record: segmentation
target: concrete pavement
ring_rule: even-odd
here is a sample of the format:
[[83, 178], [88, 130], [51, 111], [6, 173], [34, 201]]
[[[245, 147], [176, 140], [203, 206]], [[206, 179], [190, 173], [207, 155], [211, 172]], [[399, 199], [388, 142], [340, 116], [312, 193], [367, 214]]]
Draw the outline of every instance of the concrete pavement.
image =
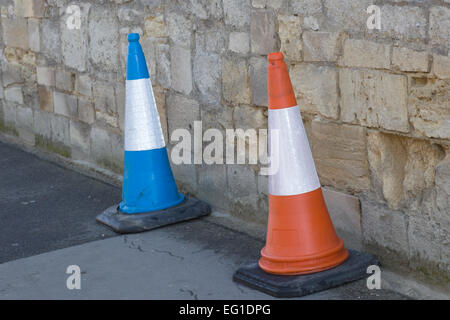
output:
[[[0, 299], [272, 299], [272, 297], [232, 282], [232, 275], [239, 266], [256, 260], [264, 242], [245, 233], [236, 231], [215, 223], [213, 217], [179, 224], [136, 235], [117, 236], [105, 227], [95, 222], [95, 216], [104, 209], [120, 200], [120, 189], [71, 171], [0, 142], [0, 263], [0, 295]], [[389, 290], [367, 290], [365, 279], [305, 297], [305, 299], [403, 299], [406, 298]], [[66, 268], [70, 265], [78, 265], [81, 269], [81, 290], [69, 290], [66, 286]]]

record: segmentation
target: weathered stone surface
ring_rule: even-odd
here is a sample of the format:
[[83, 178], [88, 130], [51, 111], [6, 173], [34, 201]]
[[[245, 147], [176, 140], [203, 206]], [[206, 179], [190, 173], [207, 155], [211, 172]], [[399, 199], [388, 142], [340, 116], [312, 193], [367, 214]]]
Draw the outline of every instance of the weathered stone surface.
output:
[[61, 43], [59, 35], [59, 28], [60, 24], [59, 21], [43, 19], [41, 24], [43, 37], [42, 38], [42, 43], [41, 51], [44, 55], [53, 60], [57, 62], [61, 62]]
[[102, 127], [93, 126], [91, 129], [91, 155], [94, 160], [101, 165], [117, 173], [122, 173], [123, 169], [123, 138], [119, 135]]
[[2, 61], [1, 64], [1, 77], [3, 85], [5, 88], [12, 84], [20, 84], [24, 83], [24, 80], [22, 72], [22, 67], [21, 65], [14, 62], [9, 63], [9, 61]]
[[69, 71], [61, 69], [57, 69], [55, 72], [55, 82], [56, 88], [61, 90], [68, 91], [73, 91], [75, 75]]
[[25, 50], [29, 48], [28, 31], [27, 20], [22, 18], [9, 19], [7, 18], [2, 18], [3, 40], [5, 45], [12, 47], [17, 47]]
[[252, 0], [252, 6], [259, 9], [268, 8], [278, 9], [282, 8], [284, 4], [284, 0]]
[[67, 146], [71, 145], [70, 144], [70, 120], [67, 118], [62, 116], [52, 115], [51, 120], [52, 140], [56, 142], [59, 142]]
[[[151, 9], [155, 9], [162, 5], [162, 0], [139, 0], [143, 5]], [[130, 0], [128, 0], [116, 0], [116, 2], [126, 2]]]
[[256, 11], [252, 12], [251, 19], [250, 33], [251, 37], [251, 49], [252, 53], [265, 55], [275, 51], [277, 51], [277, 39], [276, 37], [274, 17], [272, 13], [267, 11]]
[[381, 7], [381, 13], [382, 17], [381, 22], [381, 31], [385, 32], [389, 36], [395, 39], [424, 39], [426, 36], [427, 19], [425, 10], [419, 7], [405, 6], [399, 6], [385, 5]]
[[327, 21], [334, 29], [355, 30], [360, 30], [367, 31], [366, 22], [368, 16], [366, 9], [374, 2], [371, 0], [361, 0], [357, 1], [351, 0], [343, 0], [339, 1], [331, 0], [327, 0], [323, 1], [324, 7], [326, 13]]
[[450, 138], [450, 110], [448, 106], [450, 105], [450, 80], [444, 80], [432, 79], [424, 77], [413, 77], [410, 82], [410, 88], [408, 98], [408, 106], [411, 123], [416, 133], [424, 136], [438, 138]]
[[407, 235], [407, 224], [404, 213], [397, 211], [393, 211], [384, 207], [383, 206], [363, 198], [361, 199], [362, 215], [362, 227], [365, 233], [363, 233], [365, 242], [380, 247], [385, 248], [393, 252], [397, 255], [397, 259], [404, 258], [409, 256], [409, 247]]
[[391, 46], [364, 40], [347, 39], [344, 43], [343, 52], [343, 57], [341, 64], [345, 66], [362, 67], [384, 69], [390, 69], [390, 47]]
[[207, 25], [205, 30], [200, 30], [196, 32], [196, 39], [195, 37], [196, 45], [196, 53], [204, 53], [208, 52], [221, 53], [225, 51], [226, 47], [225, 48], [226, 40], [226, 35], [222, 27], [210, 27]]
[[294, 61], [301, 61], [302, 45], [301, 35], [302, 33], [301, 22], [301, 18], [297, 16], [287, 15], [279, 15], [278, 20], [279, 26], [278, 33], [281, 43], [281, 50], [284, 54], [287, 59]]
[[91, 149], [90, 153], [93, 159], [100, 164], [104, 166], [111, 166], [112, 151], [112, 142], [111, 144], [112, 133], [104, 128], [97, 126], [92, 126], [90, 134], [90, 141]]
[[405, 76], [385, 73], [378, 71], [366, 71], [360, 70], [340, 69], [339, 74], [339, 81], [341, 92], [341, 117], [345, 122], [358, 123], [370, 127], [381, 127], [386, 129], [404, 132], [409, 132], [407, 105], [407, 82]]
[[19, 105], [16, 110], [16, 123], [18, 128], [26, 128], [31, 129], [33, 126], [33, 110], [30, 108], [24, 107], [20, 107]]
[[15, 126], [16, 122], [16, 107], [14, 104], [8, 103], [3, 103], [3, 118], [4, 122], [8, 125]]
[[165, 37], [168, 35], [167, 34], [164, 22], [164, 16], [162, 15], [159, 15], [155, 16], [151, 16], [146, 18], [145, 21], [145, 35], [149, 37]]
[[93, 7], [90, 11], [89, 19], [90, 55], [92, 62], [103, 69], [110, 71], [117, 70], [118, 68], [118, 58], [119, 54], [118, 50], [119, 46], [118, 31], [118, 25], [115, 16], [108, 13], [107, 8], [97, 7]]
[[308, 16], [303, 19], [303, 28], [306, 30], [318, 31], [320, 27], [319, 24], [319, 22], [317, 18], [313, 16]]
[[212, 53], [197, 52], [194, 58], [193, 72], [194, 82], [200, 94], [199, 97], [200, 101], [207, 104], [216, 104], [220, 102], [221, 96], [221, 83], [220, 71], [221, 61], [219, 55]]
[[84, 154], [89, 154], [90, 150], [90, 135], [91, 127], [87, 124], [82, 122], [71, 120], [70, 123], [70, 141], [72, 147], [81, 150]]
[[48, 86], [54, 86], [55, 84], [55, 78], [54, 69], [50, 67], [42, 67], [38, 66], [36, 69], [37, 75], [37, 80], [38, 84]]
[[240, 104], [238, 103], [249, 104], [250, 102], [250, 92], [248, 75], [246, 62], [242, 59], [236, 59], [225, 57], [222, 60], [222, 84], [223, 96], [226, 101], [233, 104]]
[[303, 57], [304, 61], [328, 61], [333, 62], [337, 60], [338, 48], [339, 33], [319, 32], [305, 31], [303, 34]]
[[57, 114], [63, 115], [69, 117], [76, 118], [78, 115], [77, 97], [75, 96], [55, 91], [54, 94], [53, 98], [54, 106], [54, 112]]
[[227, 24], [240, 28], [250, 24], [250, 10], [251, 12], [249, 0], [243, 0], [239, 1], [231, 0], [223, 0], [224, 21]]
[[44, 13], [44, 1], [42, 0], [14, 0], [15, 11], [18, 16], [23, 17], [39, 17], [37, 18], [43, 17]]
[[443, 46], [450, 50], [450, 8], [444, 7], [430, 7], [429, 26], [429, 35], [431, 39], [431, 44], [435, 46]]
[[429, 262], [439, 263], [441, 259], [440, 245], [441, 241], [440, 234], [436, 231], [440, 228], [432, 221], [423, 217], [410, 217], [408, 221], [408, 237], [410, 249], [410, 254], [413, 266], [423, 264], [419, 262]]
[[223, 17], [223, 9], [221, 0], [190, 0], [190, 4], [192, 8], [191, 12], [197, 17], [201, 19], [207, 19], [209, 18], [214, 19], [219, 19]]
[[234, 124], [233, 117], [233, 108], [225, 106], [220, 106], [220, 107], [212, 109], [205, 108], [201, 108], [201, 113], [202, 127], [204, 131], [211, 128], [221, 130], [224, 135], [224, 130], [228, 128], [232, 128]]
[[229, 203], [227, 194], [222, 191], [227, 189], [227, 176], [226, 172], [227, 170], [226, 165], [202, 165], [197, 168], [198, 176], [198, 185], [199, 189], [198, 194], [198, 198], [201, 200], [208, 201], [209, 204], [219, 209], [227, 210], [230, 204]]
[[185, 16], [177, 14], [176, 12], [169, 12], [166, 16], [166, 20], [168, 32], [170, 38], [176, 46], [181, 46], [186, 48], [190, 48], [191, 44], [191, 32], [193, 28], [191, 20], [188, 20]]
[[26, 107], [22, 107], [18, 106], [16, 110], [16, 129], [19, 134], [20, 139], [30, 144], [34, 144], [35, 138], [33, 130], [33, 110]]
[[262, 108], [243, 106], [239, 106], [234, 109], [233, 118], [236, 128], [249, 129], [254, 129], [256, 130], [265, 128], [267, 129], [267, 116], [264, 112], [264, 109]]
[[36, 134], [47, 139], [51, 139], [51, 113], [43, 112], [36, 110], [35, 109], [34, 114], [33, 129]]
[[250, 215], [257, 210], [258, 202], [256, 174], [253, 167], [249, 165], [233, 164], [235, 165], [228, 165], [227, 168], [228, 194], [230, 195], [231, 209], [234, 215], [241, 215], [243, 218], [255, 220]]
[[38, 89], [39, 101], [40, 109], [49, 112], [53, 112], [54, 108], [53, 101], [53, 93], [49, 88], [43, 87], [39, 87]]
[[355, 126], [340, 125], [332, 123], [324, 123], [314, 119], [311, 124], [312, 136], [312, 150], [320, 179], [321, 183], [325, 185], [330, 185], [337, 188], [355, 191], [364, 191], [369, 189], [369, 177], [368, 164], [366, 156], [366, 146], [365, 129]]
[[118, 114], [115, 114], [99, 110], [96, 110], [95, 113], [95, 117], [97, 121], [101, 122], [103, 126], [119, 127], [119, 123]]
[[257, 178], [258, 182], [258, 193], [268, 196], [269, 195], [268, 186], [268, 177], [269, 176], [265, 175], [258, 174]]
[[111, 132], [110, 134], [111, 148], [111, 156], [110, 161], [111, 161], [109, 165], [111, 170], [115, 172], [123, 175], [124, 159], [124, 142], [123, 135], [118, 134], [115, 132]]
[[28, 29], [29, 43], [29, 47], [32, 51], [39, 52], [40, 50], [40, 19], [30, 18], [28, 20]]
[[162, 87], [167, 88], [171, 88], [171, 80], [170, 57], [170, 49], [169, 45], [163, 44], [159, 44], [156, 48], [157, 65], [156, 66], [156, 78], [158, 82]]
[[87, 96], [91, 96], [92, 92], [92, 84], [90, 76], [87, 74], [77, 74], [75, 80], [75, 91], [79, 94]]
[[129, 22], [138, 21], [142, 21], [143, 16], [144, 14], [143, 10], [138, 10], [133, 8], [123, 7], [119, 7], [117, 11], [117, 15], [120, 22], [129, 23]]
[[195, 165], [189, 164], [173, 164], [172, 162], [171, 166], [173, 173], [177, 183], [177, 185], [181, 192], [186, 192], [193, 193], [197, 195], [198, 190], [197, 177], [197, 169]]
[[193, 134], [194, 121], [200, 120], [200, 107], [197, 101], [190, 99], [178, 94], [170, 94], [167, 98], [166, 105], [166, 109], [168, 121], [169, 136], [171, 136], [173, 131], [180, 128], [189, 130]]
[[450, 224], [450, 211], [447, 209], [450, 208], [450, 151], [446, 157], [436, 165], [435, 175], [436, 195], [436, 203], [438, 211], [437, 215], [438, 219], [443, 225], [444, 228]]
[[95, 111], [93, 103], [91, 102], [89, 98], [81, 97], [82, 96], [78, 97], [78, 118], [82, 121], [86, 123], [91, 124], [95, 121]]
[[437, 77], [441, 79], [450, 79], [450, 57], [446, 56], [438, 55], [433, 55], [433, 62], [432, 73]]
[[23, 96], [22, 87], [20, 86], [18, 86], [14, 85], [16, 86], [11, 86], [7, 88], [4, 90], [4, 94], [5, 100], [19, 104], [23, 104]]
[[327, 117], [336, 119], [338, 116], [338, 103], [337, 80], [337, 72], [335, 68], [326, 66], [319, 66], [311, 64], [298, 64], [291, 69], [290, 74], [293, 87], [301, 110], [306, 112], [319, 113]]
[[170, 52], [171, 58], [171, 80], [172, 88], [177, 91], [188, 95], [192, 90], [192, 77], [191, 56], [191, 51], [181, 47], [176, 46], [171, 48]]
[[369, 132], [368, 137], [368, 157], [372, 179], [372, 183], [375, 189], [388, 204], [392, 208], [396, 209], [405, 206], [411, 210], [415, 209], [420, 212], [421, 202], [428, 188], [433, 186], [435, 178], [434, 169], [439, 160], [441, 153], [438, 149], [428, 142], [379, 132]]
[[[88, 50], [89, 47], [88, 42], [88, 18], [91, 5], [88, 3], [83, 3], [78, 5], [80, 9], [80, 28], [76, 28], [72, 26], [67, 25], [70, 14], [68, 14], [66, 10], [65, 13], [60, 19], [61, 27], [60, 25], [61, 35], [61, 50], [64, 64], [80, 71], [85, 71], [86, 69]], [[91, 38], [91, 45], [94, 47], [99, 44], [93, 41], [101, 41], [100, 38]], [[98, 58], [98, 51], [95, 56]]]
[[93, 87], [94, 105], [96, 110], [112, 114], [117, 112], [117, 107], [115, 99], [115, 95], [114, 88], [111, 83], [100, 81], [96, 81]]
[[290, 5], [290, 9], [291, 9], [293, 13], [307, 15], [311, 15], [321, 13], [322, 9], [322, 4], [320, 0], [298, 0], [294, 1], [291, 1]]
[[233, 52], [245, 54], [249, 52], [250, 47], [249, 40], [249, 34], [245, 32], [230, 32], [229, 37], [229, 50], [233, 51]]
[[267, 61], [265, 58], [253, 57], [249, 59], [250, 64], [249, 69], [251, 87], [252, 99], [252, 103], [258, 106], [268, 106], [267, 79]]
[[4, 63], [2, 63], [2, 78], [3, 86], [6, 87], [12, 84], [19, 84], [23, 82], [23, 80], [20, 66], [16, 64]]
[[428, 72], [429, 60], [429, 53], [424, 51], [420, 52], [405, 48], [394, 47], [392, 57], [392, 64], [394, 68], [397, 68], [402, 71], [411, 72]]

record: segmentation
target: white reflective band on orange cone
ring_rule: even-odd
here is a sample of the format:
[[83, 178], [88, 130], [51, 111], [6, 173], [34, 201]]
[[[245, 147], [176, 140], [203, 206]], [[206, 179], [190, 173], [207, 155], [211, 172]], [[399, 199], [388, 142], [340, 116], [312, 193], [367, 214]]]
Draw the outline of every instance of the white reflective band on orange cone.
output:
[[[275, 161], [275, 169], [272, 175], [269, 175], [269, 194], [282, 196], [303, 194], [321, 188], [314, 162], [298, 106], [289, 107], [289, 108], [277, 109], [269, 109], [268, 121], [269, 133], [269, 148], [277, 150], [275, 157], [270, 161]], [[277, 136], [270, 133], [271, 130], [278, 130], [278, 138], [273, 138]]]
[[125, 136], [124, 147], [125, 151], [139, 151], [157, 149], [165, 147], [164, 139], [161, 127], [160, 120], [152, 90], [151, 83], [149, 78], [133, 80], [126, 80], [126, 96], [125, 119]]

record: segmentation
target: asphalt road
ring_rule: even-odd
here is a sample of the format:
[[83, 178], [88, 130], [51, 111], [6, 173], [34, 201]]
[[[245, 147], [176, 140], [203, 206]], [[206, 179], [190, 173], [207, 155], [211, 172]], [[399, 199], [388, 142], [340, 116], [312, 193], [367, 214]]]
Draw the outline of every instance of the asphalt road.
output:
[[0, 263], [104, 238], [114, 236], [114, 232], [96, 223], [94, 218], [107, 207], [119, 202], [121, 198], [121, 189], [87, 177], [41, 159], [33, 155], [6, 144], [0, 143]]

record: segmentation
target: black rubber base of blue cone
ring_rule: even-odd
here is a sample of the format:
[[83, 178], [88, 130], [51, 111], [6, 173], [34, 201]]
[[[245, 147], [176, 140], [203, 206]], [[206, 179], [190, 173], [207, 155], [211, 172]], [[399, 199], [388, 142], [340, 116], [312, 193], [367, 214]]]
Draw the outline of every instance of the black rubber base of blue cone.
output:
[[97, 216], [96, 220], [112, 228], [115, 232], [123, 234], [128, 233], [137, 233], [146, 231], [172, 224], [189, 220], [205, 216], [211, 213], [211, 209], [208, 204], [195, 198], [185, 196], [187, 198], [181, 203], [175, 206], [162, 210], [144, 213], [126, 214], [119, 211], [118, 205], [107, 208], [104, 212]]
[[236, 271], [233, 277], [235, 281], [273, 296], [281, 298], [294, 297], [299, 297], [325, 290], [342, 285], [346, 283], [361, 279], [368, 276], [366, 268], [370, 265], [379, 265], [379, 261], [370, 254], [349, 250], [349, 256], [345, 262], [338, 266], [331, 269], [312, 274], [298, 275], [276, 275], [267, 273], [260, 268], [256, 262], [252, 264], [241, 268]]

